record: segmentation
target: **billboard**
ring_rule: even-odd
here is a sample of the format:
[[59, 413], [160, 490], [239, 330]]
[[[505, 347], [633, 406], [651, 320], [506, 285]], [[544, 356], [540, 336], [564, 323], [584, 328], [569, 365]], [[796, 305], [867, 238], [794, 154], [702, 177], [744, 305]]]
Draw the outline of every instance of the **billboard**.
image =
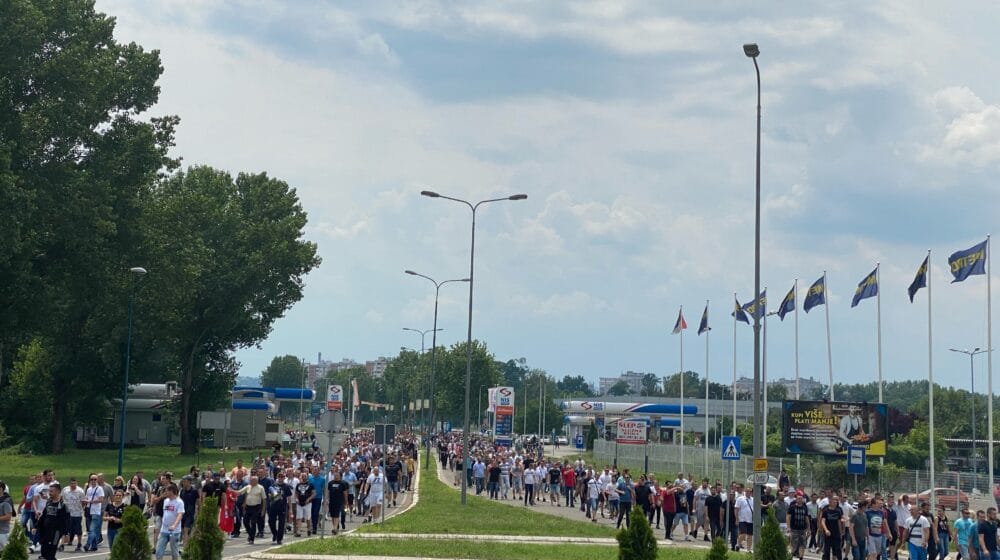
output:
[[328, 393], [326, 405], [327, 410], [332, 411], [343, 410], [343, 390], [341, 385], [328, 385]]
[[491, 398], [494, 411], [494, 434], [496, 443], [507, 447], [511, 447], [513, 436], [513, 423], [515, 395], [513, 387], [498, 387], [491, 389], [492, 393]]
[[617, 423], [617, 443], [622, 444], [646, 444], [647, 422], [642, 420], [622, 420]]
[[849, 448], [853, 446], [865, 448], [867, 456], [882, 457], [886, 455], [888, 435], [888, 408], [887, 404], [810, 401], [792, 401], [783, 402], [783, 443], [787, 453], [834, 455], [846, 456]]

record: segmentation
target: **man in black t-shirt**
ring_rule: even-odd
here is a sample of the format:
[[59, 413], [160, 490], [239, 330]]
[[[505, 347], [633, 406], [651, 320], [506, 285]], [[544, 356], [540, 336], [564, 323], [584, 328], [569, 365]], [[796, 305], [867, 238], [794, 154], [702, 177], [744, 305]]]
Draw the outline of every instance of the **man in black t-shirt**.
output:
[[551, 466], [548, 471], [549, 483], [549, 493], [550, 505], [556, 505], [561, 507], [561, 503], [558, 494], [560, 485], [561, 471], [560, 464], [558, 463]]
[[333, 523], [333, 534], [336, 535], [338, 531], [338, 527], [341, 529], [346, 529], [346, 516], [345, 505], [348, 499], [349, 485], [343, 481], [341, 473], [339, 468], [335, 467], [331, 473], [332, 478], [328, 483], [327, 490], [329, 514]]
[[722, 536], [725, 524], [722, 498], [720, 492], [722, 488], [717, 484], [710, 488], [710, 494], [705, 500], [705, 510], [708, 518], [710, 529], [712, 539]]
[[286, 527], [287, 508], [293, 495], [293, 489], [281, 479], [277, 479], [271, 487], [268, 496], [269, 500], [268, 509], [268, 523], [272, 537], [272, 543], [279, 545], [283, 543], [282, 542]]
[[184, 504], [185, 510], [182, 519], [182, 546], [186, 544], [191, 532], [194, 523], [197, 505], [200, 499], [199, 492], [192, 486], [192, 477], [186, 474], [181, 481], [181, 488], [179, 491], [178, 496]]
[[805, 498], [803, 492], [797, 492], [795, 501], [787, 507], [786, 522], [790, 532], [790, 543], [793, 557], [797, 557], [802, 560], [808, 544], [808, 537], [810, 522], [808, 508], [805, 502]]
[[978, 538], [980, 543], [980, 547], [992, 560], [997, 554], [998, 549], [997, 532], [997, 510], [993, 507], [987, 508], [987, 519], [979, 522], [977, 528]]
[[830, 496], [828, 505], [819, 512], [820, 528], [824, 535], [823, 560], [830, 560], [831, 551], [838, 560], [842, 560], [842, 539], [844, 523], [843, 511], [840, 507], [838, 496], [834, 494]]
[[399, 483], [399, 477], [403, 467], [402, 463], [397, 459], [395, 455], [390, 455], [388, 464], [385, 468], [385, 477], [391, 493], [392, 506], [396, 506], [397, 496], [400, 488]]
[[315, 491], [312, 485], [306, 479], [300, 479], [300, 481], [295, 487], [295, 499], [296, 505], [294, 521], [293, 534], [297, 537], [301, 536], [299, 532], [299, 524], [304, 522], [306, 525], [307, 533], [310, 531], [311, 503], [314, 497]]

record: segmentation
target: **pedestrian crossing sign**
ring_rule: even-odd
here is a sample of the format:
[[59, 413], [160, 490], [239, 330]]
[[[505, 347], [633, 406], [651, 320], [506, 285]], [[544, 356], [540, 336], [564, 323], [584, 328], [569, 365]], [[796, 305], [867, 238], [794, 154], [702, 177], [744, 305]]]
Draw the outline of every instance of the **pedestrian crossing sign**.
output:
[[741, 441], [739, 436], [724, 436], [722, 439], [722, 451], [721, 458], [724, 460], [731, 460], [733, 461], [741, 459]]

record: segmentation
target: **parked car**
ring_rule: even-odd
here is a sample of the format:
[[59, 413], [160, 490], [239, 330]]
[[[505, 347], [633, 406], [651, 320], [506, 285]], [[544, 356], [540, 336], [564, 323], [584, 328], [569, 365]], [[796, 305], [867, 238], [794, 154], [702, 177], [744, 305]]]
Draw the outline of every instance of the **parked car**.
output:
[[[948, 510], [954, 510], [959, 511], [969, 507], [969, 497], [965, 492], [952, 488], [935, 488], [934, 491], [936, 504]], [[908, 496], [911, 503], [921, 504], [930, 502], [931, 490], [929, 489], [917, 494], [912, 494]]]
[[[772, 489], [772, 496], [778, 489], [778, 479], [772, 475], [768, 475], [768, 482], [764, 485]], [[754, 484], [754, 475], [752, 474], [746, 478], [746, 485], [750, 487]]]
[[557, 436], [556, 440], [559, 445], [568, 445], [569, 443], [568, 438], [565, 436]]
[[545, 435], [540, 440], [543, 445], [551, 445], [552, 441], [551, 436], [547, 435]]

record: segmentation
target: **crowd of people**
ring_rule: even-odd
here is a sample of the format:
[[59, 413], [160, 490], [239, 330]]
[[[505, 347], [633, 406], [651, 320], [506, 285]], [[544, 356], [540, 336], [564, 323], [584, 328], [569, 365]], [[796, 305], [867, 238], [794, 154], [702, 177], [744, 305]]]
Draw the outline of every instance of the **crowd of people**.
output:
[[30, 477], [18, 491], [0, 480], [0, 551], [7, 543], [12, 523], [21, 523], [30, 539], [30, 553], [38, 553], [43, 560], [54, 560], [58, 551], [93, 552], [106, 545], [110, 550], [121, 527], [126, 508], [136, 508], [149, 520], [156, 559], [161, 560], [167, 553], [174, 560], [191, 537], [197, 512], [209, 497], [218, 501], [218, 527], [235, 540], [245, 533], [249, 545], [269, 535], [272, 543], [281, 545], [287, 531], [297, 536], [317, 534], [328, 520], [331, 524], [331, 535], [346, 528], [347, 519], [358, 516], [368, 523], [379, 516], [384, 497], [389, 508], [396, 506], [399, 495], [411, 490], [418, 442], [415, 435], [402, 431], [389, 446], [374, 445], [372, 431], [362, 431], [349, 435], [340, 449], [327, 458], [314, 444], [312, 450], [284, 452], [277, 445], [269, 455], [259, 454], [246, 465], [239, 459], [231, 469], [192, 466], [182, 477], [165, 471], [148, 478], [141, 470], [127, 479], [119, 476], [110, 480], [103, 473], [92, 473], [80, 482], [73, 476], [64, 486], [50, 469]]
[[[583, 518], [597, 524], [599, 518], [612, 521], [615, 527], [628, 527], [631, 508], [641, 508], [650, 524], [668, 540], [725, 539], [733, 551], [752, 551], [754, 498], [752, 486], [733, 482], [728, 485], [683, 473], [661, 481], [653, 474], [639, 474], [635, 479], [628, 469], [620, 469], [607, 465], [600, 469], [579, 459], [562, 461], [545, 458], [541, 446], [504, 448], [484, 437], [470, 436], [470, 455], [463, 469], [461, 435], [446, 434], [436, 437], [435, 446], [442, 469], [451, 470], [453, 485], [461, 485], [463, 475], [468, 487], [494, 501], [519, 501], [529, 507], [547, 506], [577, 509]], [[997, 543], [998, 521], [996, 507], [973, 512], [965, 509], [953, 519], [940, 507], [932, 513], [929, 503], [911, 504], [907, 495], [883, 494], [866, 489], [849, 498], [847, 491], [823, 490], [809, 493], [790, 484], [787, 474], [781, 471], [776, 487], [763, 486], [760, 502], [763, 516], [772, 512], [788, 542], [792, 557], [803, 559], [806, 553], [821, 554], [824, 560], [850, 558], [854, 560], [897, 560], [903, 551], [913, 560], [945, 560], [952, 552], [957, 560], [1000, 560]]]

